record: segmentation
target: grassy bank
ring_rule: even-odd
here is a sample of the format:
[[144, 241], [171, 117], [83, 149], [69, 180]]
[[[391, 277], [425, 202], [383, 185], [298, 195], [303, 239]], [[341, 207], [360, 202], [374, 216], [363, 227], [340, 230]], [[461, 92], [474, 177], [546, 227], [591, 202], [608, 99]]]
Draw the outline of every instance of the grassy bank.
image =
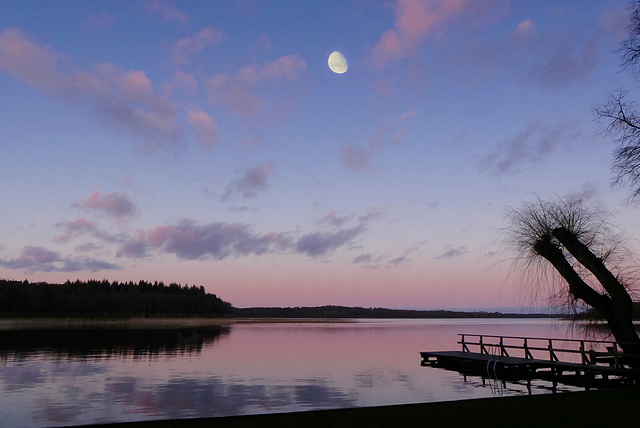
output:
[[529, 396], [504, 397], [435, 403], [290, 413], [216, 418], [210, 418], [103, 425], [98, 426], [127, 427], [136, 428], [149, 427], [160, 428], [178, 426], [186, 428], [212, 427], [221, 428], [260, 428], [264, 427], [299, 428], [331, 427], [337, 428], [392, 427], [478, 427], [482, 426], [509, 427], [604, 427], [620, 425], [637, 426], [640, 416], [637, 406], [640, 401], [640, 387], [622, 389]]

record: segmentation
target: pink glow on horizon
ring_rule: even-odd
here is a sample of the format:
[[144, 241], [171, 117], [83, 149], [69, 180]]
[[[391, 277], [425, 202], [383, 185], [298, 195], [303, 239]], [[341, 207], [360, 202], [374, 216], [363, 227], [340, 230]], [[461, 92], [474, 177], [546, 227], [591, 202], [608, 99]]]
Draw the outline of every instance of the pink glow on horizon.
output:
[[[524, 299], [524, 293], [514, 284], [505, 282], [503, 275], [493, 274], [478, 278], [471, 269], [469, 274], [460, 273], [435, 277], [426, 270], [418, 272], [384, 272], [353, 267], [345, 267], [342, 271], [330, 270], [312, 263], [297, 263], [296, 267], [283, 272], [278, 266], [270, 267], [262, 264], [240, 263], [226, 263], [212, 270], [204, 270], [195, 262], [182, 261], [138, 269], [138, 274], [134, 277], [127, 273], [112, 272], [107, 279], [122, 281], [154, 280], [204, 286], [207, 292], [215, 294], [237, 307], [271, 306], [282, 307], [337, 305], [367, 307], [382, 307], [404, 309], [479, 308], [487, 307], [514, 306], [514, 302], [520, 302], [524, 307], [537, 303]], [[99, 275], [91, 274], [47, 273], [28, 275], [30, 281], [64, 282], [68, 279], [103, 279]]]
[[197, 284], [203, 284], [209, 292], [215, 293], [239, 307], [264, 306], [310, 306], [333, 305], [402, 308], [447, 308], [512, 306], [520, 291], [504, 281], [504, 277], [498, 274], [488, 274], [479, 278], [470, 269], [469, 274], [456, 272], [436, 277], [426, 269], [415, 271], [382, 271], [345, 266], [341, 269], [327, 269], [323, 266], [310, 263], [298, 262], [284, 273], [277, 265], [273, 267], [262, 264], [240, 263], [227, 265], [225, 269], [217, 269], [215, 275], [190, 271], [192, 275], [200, 279]]

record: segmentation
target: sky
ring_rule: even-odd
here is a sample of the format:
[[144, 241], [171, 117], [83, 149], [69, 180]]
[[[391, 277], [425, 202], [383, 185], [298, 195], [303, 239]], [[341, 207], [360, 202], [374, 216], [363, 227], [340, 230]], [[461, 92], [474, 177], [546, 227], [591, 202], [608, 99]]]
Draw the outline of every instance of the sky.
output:
[[[42, 1], [0, 1], [0, 278], [52, 282], [80, 279], [141, 280], [201, 285], [237, 307], [338, 305], [424, 309], [532, 306], [511, 267], [504, 241], [507, 208], [535, 198], [582, 196], [612, 211], [619, 236], [637, 246], [639, 208], [623, 204], [628, 189], [611, 187], [612, 137], [601, 133], [606, 125], [594, 120], [593, 108], [616, 89], [636, 90], [637, 82], [621, 68], [617, 48], [628, 32], [628, 0], [407, 0], [277, 1], [243, 0]], [[347, 73], [333, 74], [326, 62], [332, 51], [342, 52], [349, 64]]]

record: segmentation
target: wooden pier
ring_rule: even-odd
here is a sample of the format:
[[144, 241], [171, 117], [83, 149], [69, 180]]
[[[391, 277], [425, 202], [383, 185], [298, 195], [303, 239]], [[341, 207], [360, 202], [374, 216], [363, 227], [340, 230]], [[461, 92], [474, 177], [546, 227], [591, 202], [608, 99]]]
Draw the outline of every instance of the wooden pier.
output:
[[421, 352], [421, 365], [456, 371], [464, 375], [472, 375], [504, 381], [530, 381], [536, 379], [552, 382], [554, 389], [557, 383], [587, 388], [602, 388], [626, 385], [640, 385], [640, 356], [626, 354], [621, 351], [618, 343], [613, 341], [580, 340], [467, 334], [459, 334], [462, 351]]

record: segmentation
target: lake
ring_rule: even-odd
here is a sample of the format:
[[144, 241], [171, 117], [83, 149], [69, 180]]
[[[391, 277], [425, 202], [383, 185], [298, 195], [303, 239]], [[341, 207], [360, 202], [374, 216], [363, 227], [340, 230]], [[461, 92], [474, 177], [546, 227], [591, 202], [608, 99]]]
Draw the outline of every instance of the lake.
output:
[[[471, 333], [562, 338], [584, 338], [584, 328], [563, 321], [543, 319], [430, 319], [426, 320], [361, 320], [341, 323], [325, 322], [249, 323], [188, 329], [37, 329], [0, 331], [0, 426], [22, 427], [75, 425], [97, 423], [254, 414], [456, 400], [529, 393], [524, 385], [509, 384], [504, 388], [490, 381], [483, 383], [480, 378], [464, 378], [458, 373], [420, 366], [420, 351], [459, 350], [457, 333]], [[534, 385], [532, 393], [548, 393], [543, 384]]]

